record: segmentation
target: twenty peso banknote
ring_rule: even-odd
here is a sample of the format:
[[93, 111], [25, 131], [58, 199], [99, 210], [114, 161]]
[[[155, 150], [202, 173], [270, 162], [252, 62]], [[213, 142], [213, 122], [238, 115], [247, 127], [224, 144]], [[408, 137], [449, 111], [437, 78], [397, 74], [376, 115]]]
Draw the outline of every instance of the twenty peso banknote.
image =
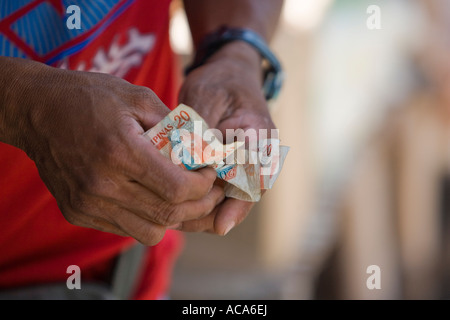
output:
[[149, 139], [162, 155], [172, 160], [173, 163], [189, 170], [195, 170], [207, 166], [214, 168], [219, 178], [225, 181], [225, 196], [253, 202], [259, 201], [261, 197], [261, 190], [271, 189], [280, 172], [290, 147], [281, 146], [279, 139], [258, 134], [256, 139], [249, 136], [246, 143], [245, 136], [238, 135], [242, 132], [235, 131], [228, 144], [223, 144], [223, 135], [216, 129], [210, 129], [202, 117], [191, 108], [181, 103], [177, 108], [172, 111], [154, 127], [144, 133], [145, 137]]

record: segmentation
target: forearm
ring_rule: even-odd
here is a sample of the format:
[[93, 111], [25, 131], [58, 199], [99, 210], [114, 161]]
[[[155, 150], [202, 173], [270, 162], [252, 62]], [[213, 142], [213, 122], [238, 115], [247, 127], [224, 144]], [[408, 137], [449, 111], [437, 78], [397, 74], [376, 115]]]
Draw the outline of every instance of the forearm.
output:
[[206, 34], [210, 33], [218, 29], [220, 26], [225, 25], [232, 27], [248, 28], [258, 32], [267, 42], [271, 39], [277, 25], [283, 2], [283, 0], [188, 0], [184, 0], [184, 4], [192, 34], [194, 45], [197, 46]]

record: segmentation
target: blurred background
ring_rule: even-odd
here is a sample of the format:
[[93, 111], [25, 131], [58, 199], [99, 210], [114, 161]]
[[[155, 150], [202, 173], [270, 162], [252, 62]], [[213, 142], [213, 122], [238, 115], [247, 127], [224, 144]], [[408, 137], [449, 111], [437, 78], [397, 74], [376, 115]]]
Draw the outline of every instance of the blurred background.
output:
[[[283, 169], [273, 189], [268, 192], [243, 223], [224, 237], [205, 234], [186, 234], [185, 247], [176, 265], [170, 295], [172, 299], [446, 299], [450, 297], [450, 40], [450, 3], [446, 0], [285, 0], [279, 27], [271, 46], [283, 64], [286, 74], [286, 82], [279, 98], [271, 107], [274, 120], [280, 131], [282, 143], [291, 147]], [[192, 49], [188, 28], [180, 0], [173, 0], [171, 35], [173, 47], [184, 63], [190, 60]], [[366, 269], [373, 264], [380, 267], [381, 288], [370, 290], [366, 284], [369, 274]]]

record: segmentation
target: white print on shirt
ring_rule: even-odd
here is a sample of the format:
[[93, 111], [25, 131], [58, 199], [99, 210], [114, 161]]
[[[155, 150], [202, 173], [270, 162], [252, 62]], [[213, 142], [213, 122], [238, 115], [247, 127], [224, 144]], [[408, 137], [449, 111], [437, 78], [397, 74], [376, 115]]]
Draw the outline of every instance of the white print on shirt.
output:
[[[119, 77], [124, 77], [132, 67], [140, 66], [142, 63], [143, 56], [147, 54], [153, 47], [155, 43], [155, 34], [140, 34], [136, 28], [133, 28], [128, 31], [128, 41], [125, 45], [120, 45], [116, 37], [107, 52], [102, 48], [99, 49], [92, 61], [92, 67], [86, 70], [86, 62], [81, 62], [75, 70], [106, 73]], [[64, 59], [59, 67], [63, 69], [68, 69], [67, 59]]]

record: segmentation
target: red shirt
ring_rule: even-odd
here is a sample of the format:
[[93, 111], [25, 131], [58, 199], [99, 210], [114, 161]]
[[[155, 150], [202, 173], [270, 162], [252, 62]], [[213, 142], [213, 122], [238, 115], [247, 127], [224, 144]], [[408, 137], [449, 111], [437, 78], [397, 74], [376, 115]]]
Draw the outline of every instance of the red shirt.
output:
[[[33, 59], [56, 67], [109, 73], [123, 78], [134, 84], [150, 87], [169, 108], [176, 107], [176, 95], [178, 88], [178, 70], [174, 55], [171, 50], [168, 36], [170, 0], [125, 0], [79, 1], [81, 24], [81, 30], [66, 28], [65, 0], [30, 0], [26, 1], [11, 1], [9, 7], [0, 5], [0, 54]], [[136, 242], [132, 239], [69, 224], [61, 214], [54, 199], [40, 178], [34, 163], [19, 149], [0, 142], [0, 289], [54, 282], [65, 282], [70, 275], [65, 272], [70, 265], [79, 265], [81, 272], [81, 281], [101, 280], [105, 278], [113, 265], [114, 258], [125, 248]], [[158, 245], [149, 248], [146, 257], [146, 271], [134, 299], [155, 299], [161, 297], [168, 289], [171, 268], [182, 240], [179, 234], [169, 230]], [[77, 0], [69, 3], [77, 5]]]

